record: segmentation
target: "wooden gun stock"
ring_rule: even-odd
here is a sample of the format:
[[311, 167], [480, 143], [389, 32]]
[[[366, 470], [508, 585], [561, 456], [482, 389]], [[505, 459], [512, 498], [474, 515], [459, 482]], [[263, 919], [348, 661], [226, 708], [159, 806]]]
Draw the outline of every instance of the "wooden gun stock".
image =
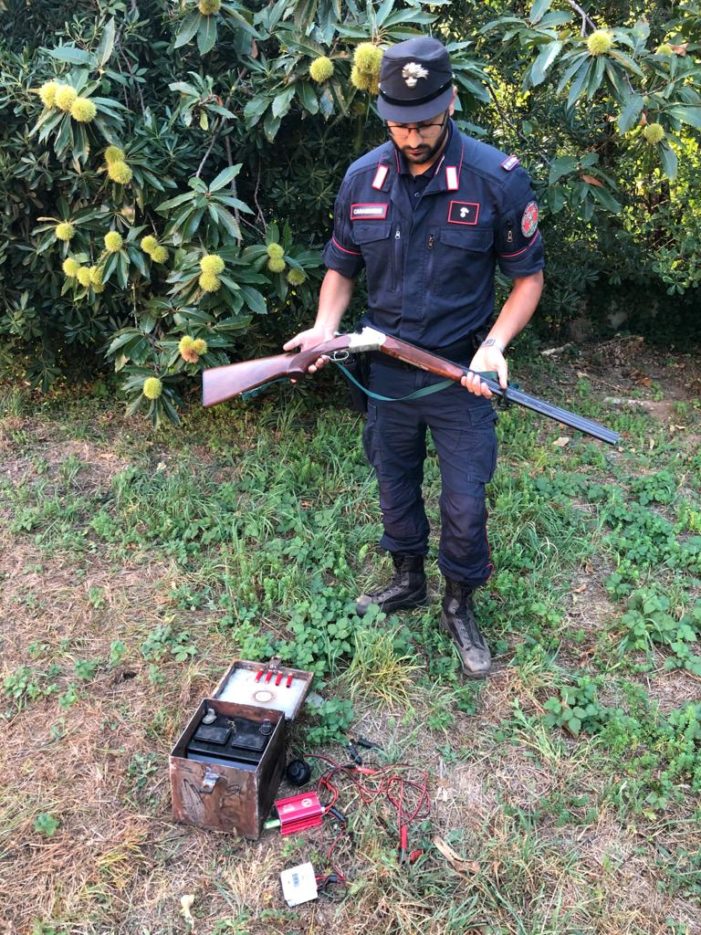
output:
[[306, 375], [307, 368], [322, 355], [348, 349], [349, 335], [341, 335], [305, 351], [291, 352], [204, 370], [202, 376], [203, 405], [206, 407], [214, 405], [255, 389], [267, 383], [283, 378], [298, 378]]

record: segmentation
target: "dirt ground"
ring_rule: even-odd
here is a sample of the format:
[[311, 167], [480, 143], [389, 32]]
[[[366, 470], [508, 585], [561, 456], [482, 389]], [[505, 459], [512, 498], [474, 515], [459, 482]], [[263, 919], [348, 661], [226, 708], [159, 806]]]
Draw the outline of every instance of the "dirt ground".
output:
[[[6, 696], [0, 761], [0, 932], [39, 935], [59, 933], [294, 933], [458, 932], [456, 920], [436, 915], [436, 895], [417, 881], [419, 868], [402, 879], [367, 829], [358, 831], [359, 853], [341, 841], [337, 861], [364, 867], [363, 885], [342, 903], [323, 899], [288, 913], [280, 897], [278, 877], [280, 870], [328, 847], [328, 833], [312, 832], [306, 843], [267, 834], [256, 844], [179, 825], [171, 820], [167, 764], [169, 748], [191, 712], [231, 661], [231, 644], [216, 628], [216, 611], [198, 608], [188, 614], [188, 629], [205, 652], [184, 664], [165, 659], [156, 673], [137, 650], [148, 634], [178, 612], [171, 595], [177, 568], [165, 557], [130, 563], [94, 548], [77, 556], [60, 548], [48, 553], [30, 531], [9, 532], [16, 505], [0, 491], [0, 519], [6, 528], [0, 559], [0, 679], [5, 680], [26, 665], [43, 673], [37, 697], [14, 710]], [[603, 781], [587, 770], [588, 744], [563, 746], [528, 730], [500, 751], [487, 749], [480, 737], [519, 707], [526, 713], [542, 713], [543, 680], [531, 684], [526, 671], [499, 665], [481, 693], [477, 714], [460, 717], [450, 730], [431, 732], [428, 744], [420, 728], [427, 711], [425, 696], [414, 697], [414, 715], [359, 704], [357, 732], [388, 739], [431, 774], [432, 834], [452, 843], [463, 863], [436, 851], [426, 866], [427, 878], [447, 886], [453, 903], [514, 887], [542, 901], [542, 928], [525, 928], [479, 916], [464, 932], [513, 932], [701, 933], [701, 910], [691, 897], [658, 888], [654, 867], [658, 854], [679, 848], [679, 827], [661, 817], [647, 821], [645, 833], [607, 809], [568, 829], [548, 820], [522, 834], [516, 815], [536, 815], [542, 799], [576, 787], [595, 798]], [[574, 358], [565, 351], [550, 356], [564, 387], [586, 378], [611, 407], [640, 408], [659, 420], [687, 451], [698, 450], [701, 435], [686, 430], [677, 415], [679, 403], [696, 404], [701, 390], [701, 365], [692, 355], [657, 353], [638, 339], [617, 339]], [[41, 480], [49, 498], [57, 474], [71, 457], [81, 462], [75, 494], [95, 499], [130, 462], [113, 444], [125, 423], [112, 415], [97, 439], [67, 437], [59, 422], [21, 413], [0, 420], [0, 476], [7, 492]], [[595, 576], [583, 575], [568, 599], [567, 626], [596, 634], [618, 611]], [[667, 672], [648, 681], [648, 691], [666, 709], [701, 697], [701, 680], [685, 672]], [[115, 641], [125, 643], [124, 661], [98, 666], [90, 680], [75, 679], [76, 660], [108, 660]], [[594, 928], [577, 928], [557, 906], [568, 906], [599, 920]], [[36, 830], [43, 816], [58, 816], [59, 826], [49, 834]], [[701, 844], [699, 827], [683, 838]], [[459, 757], [441, 752], [448, 741]], [[188, 912], [180, 900], [195, 896]]]

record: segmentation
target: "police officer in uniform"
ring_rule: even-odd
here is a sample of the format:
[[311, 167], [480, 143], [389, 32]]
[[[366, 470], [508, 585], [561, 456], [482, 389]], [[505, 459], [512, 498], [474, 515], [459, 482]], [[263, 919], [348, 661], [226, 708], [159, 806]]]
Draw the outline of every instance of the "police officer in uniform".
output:
[[[538, 224], [538, 211], [529, 179], [516, 158], [460, 133], [451, 119], [456, 99], [449, 54], [439, 41], [425, 36], [404, 41], [384, 52], [377, 108], [387, 127], [390, 140], [351, 164], [336, 199], [333, 234], [324, 251], [326, 268], [315, 325], [284, 344], [285, 350], [309, 348], [333, 336], [350, 301], [356, 276], [366, 268], [369, 306], [363, 323], [432, 351], [474, 370], [458, 385], [407, 402], [369, 402], [364, 447], [377, 475], [384, 530], [380, 545], [392, 554], [395, 571], [387, 586], [359, 597], [356, 610], [362, 615], [373, 602], [386, 611], [421, 606], [428, 598], [423, 564], [430, 533], [421, 491], [427, 427], [431, 432], [441, 471], [439, 567], [446, 581], [440, 623], [455, 641], [465, 675], [484, 678], [491, 666], [491, 655], [474, 616], [473, 592], [489, 578], [492, 569], [486, 531], [485, 486], [492, 477], [496, 462], [495, 414], [489, 398], [492, 394], [476, 373], [496, 370], [502, 388], [507, 386], [506, 346], [529, 322], [542, 292], [543, 249]], [[394, 400], [435, 384], [441, 379], [378, 353], [370, 364], [369, 389]], [[494, 320], [494, 276], [496, 264], [513, 282], [508, 298]], [[326, 364], [323, 358], [310, 368], [311, 372]]]

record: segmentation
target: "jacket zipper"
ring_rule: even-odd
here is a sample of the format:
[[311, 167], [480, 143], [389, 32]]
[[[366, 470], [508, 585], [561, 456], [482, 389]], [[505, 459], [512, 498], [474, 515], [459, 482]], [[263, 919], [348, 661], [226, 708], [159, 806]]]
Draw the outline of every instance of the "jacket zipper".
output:
[[427, 291], [430, 291], [432, 274], [434, 252], [433, 251], [435, 240], [434, 234], [430, 233], [427, 241], [428, 259], [426, 277], [426, 283]]
[[392, 254], [393, 263], [393, 267], [391, 271], [394, 288], [394, 291], [398, 291], [400, 287], [400, 278], [399, 274], [402, 268], [401, 263], [401, 235], [400, 226], [397, 225], [394, 236], [394, 242]]

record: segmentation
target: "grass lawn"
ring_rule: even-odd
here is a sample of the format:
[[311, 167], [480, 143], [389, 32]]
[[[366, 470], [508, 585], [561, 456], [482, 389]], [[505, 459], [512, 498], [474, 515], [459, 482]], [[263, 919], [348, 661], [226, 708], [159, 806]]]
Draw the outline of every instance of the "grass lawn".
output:
[[[431, 551], [431, 606], [403, 615], [354, 617], [353, 596], [383, 580], [391, 563], [375, 549], [381, 529], [375, 485], [361, 452], [359, 416], [333, 406], [333, 394], [277, 386], [253, 401], [186, 413], [182, 428], [153, 431], [142, 420], [128, 420], [106, 395], [58, 394], [47, 400], [0, 387], [0, 514], [4, 531], [0, 563], [0, 768], [0, 930], [37, 935], [100, 933], [236, 935], [388, 935], [701, 933], [701, 367], [693, 355], [655, 351], [633, 338], [619, 340], [518, 364], [513, 375], [526, 390], [609, 424], [624, 436], [616, 451], [522, 410], [509, 409], [500, 416], [501, 461], [490, 491], [490, 536], [496, 571], [478, 598], [479, 615], [495, 657], [494, 674], [484, 683], [465, 682], [449, 641], [438, 631], [440, 580]], [[351, 782], [341, 782], [339, 805], [349, 817], [346, 835], [333, 823], [289, 839], [267, 831], [257, 843], [175, 824], [171, 819], [167, 756], [176, 736], [234, 657], [266, 660], [273, 652], [295, 667], [313, 670], [320, 705], [307, 706], [293, 733], [291, 750], [347, 762], [342, 743], [359, 733], [381, 745], [365, 761], [427, 773], [431, 815], [412, 826], [410, 847], [423, 852], [411, 866], [399, 866], [394, 812], [384, 797], [364, 803]], [[282, 901], [279, 871], [308, 859], [321, 874], [335, 864], [348, 878], [347, 889], [291, 910]], [[425, 497], [437, 542], [437, 464], [429, 458]]]

